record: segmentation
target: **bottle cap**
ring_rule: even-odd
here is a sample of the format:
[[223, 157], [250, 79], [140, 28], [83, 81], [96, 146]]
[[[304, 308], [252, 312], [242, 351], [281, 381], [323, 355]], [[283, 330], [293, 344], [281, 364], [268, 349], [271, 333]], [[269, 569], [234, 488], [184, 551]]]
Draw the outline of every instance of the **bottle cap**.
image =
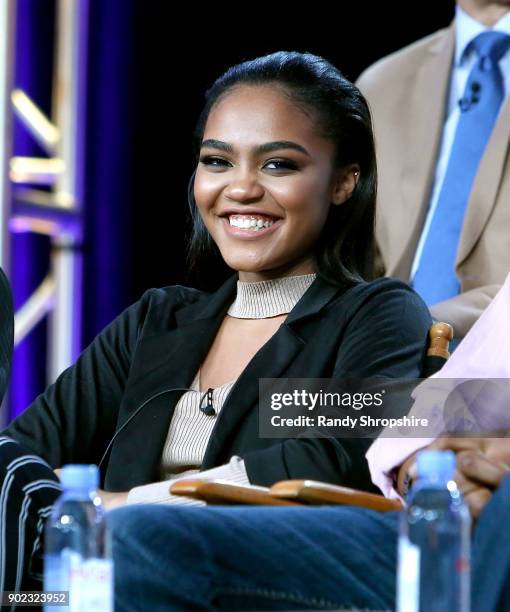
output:
[[63, 466], [60, 477], [61, 482], [65, 490], [96, 490], [99, 485], [99, 470], [96, 465], [74, 464], [71, 464]]
[[456, 457], [454, 452], [450, 450], [426, 450], [418, 453], [417, 458], [417, 467], [418, 477], [423, 479], [447, 482], [452, 479], [456, 468]]

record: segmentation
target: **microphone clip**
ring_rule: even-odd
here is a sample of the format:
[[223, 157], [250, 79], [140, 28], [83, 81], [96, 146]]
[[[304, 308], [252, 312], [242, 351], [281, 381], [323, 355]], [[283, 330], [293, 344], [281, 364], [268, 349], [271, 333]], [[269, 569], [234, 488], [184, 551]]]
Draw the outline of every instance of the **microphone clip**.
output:
[[470, 93], [466, 93], [459, 101], [459, 105], [461, 112], [466, 112], [470, 110], [472, 106], [478, 103], [480, 99], [481, 85], [477, 82], [473, 82], [470, 86]]
[[[215, 416], [216, 412], [213, 405], [213, 389], [209, 388], [202, 397], [200, 401], [199, 410], [207, 416]], [[205, 406], [202, 405], [205, 398], [207, 402]]]

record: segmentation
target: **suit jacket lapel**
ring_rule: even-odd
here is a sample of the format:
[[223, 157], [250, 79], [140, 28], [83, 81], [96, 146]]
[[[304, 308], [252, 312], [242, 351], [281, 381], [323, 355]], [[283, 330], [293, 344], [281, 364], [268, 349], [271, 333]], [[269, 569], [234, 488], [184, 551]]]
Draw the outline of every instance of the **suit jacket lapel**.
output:
[[485, 227], [496, 201], [503, 176], [504, 165], [506, 161], [509, 147], [510, 133], [510, 97], [507, 97], [497, 120], [483, 156], [475, 179], [466, 211], [465, 218], [460, 238], [456, 261], [457, 268], [468, 257]]
[[[400, 258], [387, 266], [389, 274], [396, 274], [403, 278], [408, 278], [417, 243], [420, 235], [428, 206], [445, 115], [445, 111], [449, 86], [455, 39], [454, 25], [452, 24], [443, 37], [437, 40], [430, 47], [422, 65], [417, 67], [416, 83], [410, 95], [408, 108], [403, 110], [405, 119], [403, 123], [406, 130], [406, 145], [402, 153], [405, 157], [401, 175], [402, 213], [395, 225], [397, 232], [406, 231], [409, 237]], [[409, 236], [410, 227], [412, 231]]]

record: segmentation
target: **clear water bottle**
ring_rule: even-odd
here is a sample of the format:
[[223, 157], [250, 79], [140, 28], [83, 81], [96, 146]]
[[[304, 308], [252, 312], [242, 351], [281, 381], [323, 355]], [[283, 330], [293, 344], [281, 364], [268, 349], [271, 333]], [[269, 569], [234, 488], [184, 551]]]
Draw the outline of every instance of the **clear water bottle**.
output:
[[[69, 591], [69, 612], [109, 612], [113, 610], [113, 565], [110, 553], [110, 543], [105, 518], [105, 513], [97, 493], [99, 482], [99, 471], [96, 465], [67, 465], [62, 468], [60, 479], [63, 487], [63, 492], [56, 502], [45, 527], [44, 570], [44, 591]], [[45, 610], [61, 611], [63, 607], [45, 606]]]
[[418, 478], [407, 499], [407, 506], [401, 517], [398, 557], [397, 607], [398, 612], [468, 612], [470, 607], [470, 518], [469, 511], [456, 484], [453, 480], [456, 464], [455, 454], [450, 451], [423, 451], [418, 454], [417, 461]]

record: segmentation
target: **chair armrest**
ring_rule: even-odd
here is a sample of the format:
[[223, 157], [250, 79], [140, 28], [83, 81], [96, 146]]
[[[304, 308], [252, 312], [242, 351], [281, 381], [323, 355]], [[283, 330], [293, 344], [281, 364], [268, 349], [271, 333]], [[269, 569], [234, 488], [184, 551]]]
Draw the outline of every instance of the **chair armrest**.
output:
[[270, 494], [276, 498], [299, 501], [309, 504], [322, 505], [349, 505], [372, 509], [383, 512], [401, 510], [402, 506], [401, 501], [388, 499], [383, 496], [345, 487], [309, 480], [289, 480], [277, 483], [270, 488]]
[[175, 482], [170, 486], [169, 490], [172, 495], [179, 495], [201, 500], [214, 505], [223, 505], [227, 504], [238, 505], [262, 505], [285, 506], [297, 506], [302, 504], [297, 500], [288, 500], [273, 497], [269, 492], [269, 489], [264, 487], [233, 484], [228, 481], [220, 480], [209, 480], [192, 479], [188, 480], [180, 480]]
[[453, 328], [450, 324], [443, 322], [436, 322], [429, 328], [429, 344], [427, 352], [427, 356], [431, 357], [435, 356], [444, 358], [446, 360], [450, 357], [449, 344], [452, 340], [454, 335]]
[[391, 500], [382, 496], [340, 486], [308, 480], [296, 480], [282, 481], [269, 488], [251, 485], [240, 485], [221, 480], [210, 480], [191, 479], [175, 481], [169, 488], [171, 494], [190, 497], [201, 500], [213, 505], [268, 505], [277, 506], [322, 505], [348, 505], [362, 507], [384, 512], [402, 510], [402, 504], [397, 500]]

